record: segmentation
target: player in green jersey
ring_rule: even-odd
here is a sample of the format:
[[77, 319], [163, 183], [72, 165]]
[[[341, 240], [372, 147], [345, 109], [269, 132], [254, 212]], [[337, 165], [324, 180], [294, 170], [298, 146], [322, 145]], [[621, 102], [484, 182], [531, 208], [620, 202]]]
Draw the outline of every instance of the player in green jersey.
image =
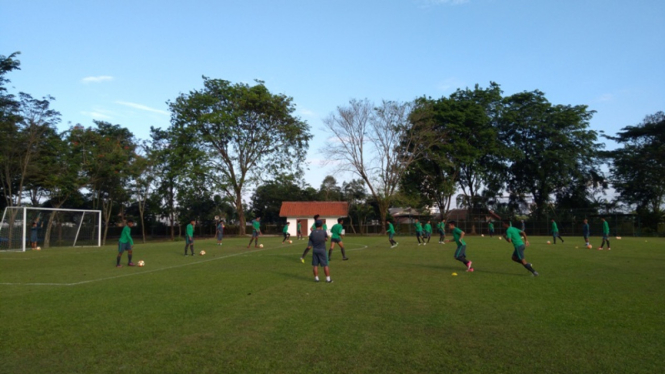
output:
[[328, 259], [331, 259], [333, 249], [335, 248], [335, 244], [339, 245], [343, 258], [343, 260], [348, 260], [345, 254], [345, 249], [342, 241], [343, 239], [343, 218], [338, 218], [337, 222], [331, 229], [331, 245], [328, 254]]
[[185, 253], [185, 256], [187, 256], [187, 251], [189, 247], [192, 255], [190, 256], [194, 256], [194, 228], [196, 221], [192, 218], [186, 228], [186, 233], [185, 238], [186, 244], [184, 249]]
[[428, 244], [431, 239], [432, 234], [432, 230], [431, 221], [428, 220], [424, 227], [424, 235], [423, 242], [425, 237], [426, 239], [427, 237], [427, 242]]
[[134, 266], [134, 263], [132, 261], [133, 247], [134, 243], [131, 234], [131, 229], [134, 225], [133, 220], [128, 220], [126, 225], [123, 229], [119, 241], [118, 248], [118, 252], [116, 262], [116, 267], [123, 267], [120, 263], [123, 252], [127, 250], [128, 258], [128, 266]]
[[605, 218], [606, 217], [601, 217], [601, 221], [603, 222], [602, 231], [602, 241], [601, 245], [598, 249], [598, 250], [602, 250], [604, 246], [605, 243], [607, 243], [607, 250], [611, 250], [610, 245], [609, 237], [610, 233], [609, 225]]
[[260, 223], [260, 217], [256, 217], [252, 222], [252, 230], [253, 228], [252, 236], [247, 247], [249, 249], [251, 245], [254, 240], [255, 248], [258, 248], [259, 244], [258, 241], [261, 234]]
[[[416, 217], [414, 225], [417, 239], [419, 244], [417, 245], [424, 245], [425, 243], [423, 235], [423, 230], [422, 225], [419, 221]], [[421, 238], [423, 238], [422, 243], [421, 243]]]
[[282, 244], [284, 244], [286, 240], [290, 238], [289, 228], [290, 222], [287, 221], [287, 222], [283, 229], [283, 239]]
[[440, 236], [439, 241], [440, 244], [445, 244], [445, 231], [446, 221], [445, 219], [436, 225]]
[[557, 224], [554, 219], [551, 219], [553, 240], [553, 244], [556, 244], [556, 239], [557, 237], [562, 241], [560, 242], [564, 243], [564, 241], [562, 237], [560, 236], [559, 231]]
[[297, 240], [303, 240], [302, 226], [300, 221], [298, 221], [297, 226]]
[[494, 225], [492, 221], [490, 221], [488, 225], [489, 233], [490, 237], [493, 237], [495, 231], [494, 229]]
[[451, 231], [453, 236], [453, 240], [448, 240], [449, 243], [453, 241], [457, 244], [457, 248], [454, 256], [456, 260], [462, 262], [467, 268], [467, 272], [473, 272], [474, 270], [472, 267], [472, 261], [466, 259], [466, 243], [464, 240], [465, 232], [460, 229], [456, 226], [456, 221], [448, 221], [448, 227]]
[[388, 227], [386, 233], [388, 234], [390, 243], [391, 243], [391, 248], [395, 248], [399, 243], [394, 240], [395, 230], [392, 221], [389, 220], [387, 223], [388, 223]]
[[[529, 244], [526, 233], [512, 226], [509, 220], [504, 220], [503, 225], [506, 230], [505, 232], [505, 236], [508, 243], [512, 243], [515, 249], [512, 256], [512, 260], [523, 265], [523, 266], [535, 276], [540, 275], [533, 269], [532, 264], [527, 262], [524, 256], [524, 251], [526, 246], [529, 246]], [[522, 242], [522, 236], [525, 239]]]

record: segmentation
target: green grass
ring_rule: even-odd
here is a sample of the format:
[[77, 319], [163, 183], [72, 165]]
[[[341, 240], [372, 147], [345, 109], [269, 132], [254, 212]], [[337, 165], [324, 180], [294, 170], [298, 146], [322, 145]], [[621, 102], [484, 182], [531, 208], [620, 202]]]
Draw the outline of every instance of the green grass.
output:
[[183, 257], [183, 243], [136, 244], [134, 261], [145, 260], [147, 266], [115, 269], [115, 246], [0, 254], [0, 373], [175, 373], [294, 372], [303, 373], [440, 373], [463, 372], [494, 373], [661, 373], [665, 349], [665, 240], [626, 238], [612, 241], [612, 252], [583, 249], [580, 238], [570, 238], [562, 245], [545, 245], [546, 238], [533, 238], [525, 256], [542, 275], [536, 278], [510, 260], [512, 247], [498, 239], [468, 237], [468, 257], [474, 261], [475, 273], [466, 273], [462, 265], [453, 259], [454, 244], [416, 246], [414, 238], [401, 237], [399, 247], [390, 250], [386, 238], [345, 238], [350, 260], [342, 263], [339, 252], [334, 253], [331, 267], [334, 284], [313, 283], [309, 255], [305, 266], [298, 259], [305, 245], [302, 241], [282, 246], [279, 238], [263, 238], [264, 250], [245, 250], [246, 239], [226, 239], [222, 248], [210, 241], [197, 241], [196, 251], [206, 250], [207, 256]]

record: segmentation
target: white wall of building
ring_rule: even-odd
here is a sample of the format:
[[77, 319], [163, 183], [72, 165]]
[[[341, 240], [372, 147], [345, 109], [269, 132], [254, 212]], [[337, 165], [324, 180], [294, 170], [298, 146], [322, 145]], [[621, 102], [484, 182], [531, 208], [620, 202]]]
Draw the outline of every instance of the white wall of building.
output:
[[[291, 223], [289, 224], [289, 232], [293, 239], [297, 237], [297, 222], [300, 220], [307, 220], [307, 224], [303, 224], [302, 230], [305, 237], [308, 237], [310, 232], [310, 228], [314, 223], [314, 219], [311, 217], [287, 217], [287, 222]], [[338, 217], [323, 217], [323, 216], [318, 219], [324, 219], [327, 226], [327, 232], [330, 237], [331, 234], [330, 230], [335, 223], [336, 225]]]

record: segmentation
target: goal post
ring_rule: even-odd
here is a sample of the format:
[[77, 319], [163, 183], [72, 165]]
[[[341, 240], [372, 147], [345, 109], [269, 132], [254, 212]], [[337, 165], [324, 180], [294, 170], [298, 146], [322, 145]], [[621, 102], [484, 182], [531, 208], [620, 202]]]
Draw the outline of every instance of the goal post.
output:
[[36, 246], [43, 248], [68, 247], [101, 247], [102, 223], [102, 210], [69, 209], [24, 207], [5, 207], [0, 224], [0, 251], [24, 251], [31, 249], [33, 241], [37, 242]]

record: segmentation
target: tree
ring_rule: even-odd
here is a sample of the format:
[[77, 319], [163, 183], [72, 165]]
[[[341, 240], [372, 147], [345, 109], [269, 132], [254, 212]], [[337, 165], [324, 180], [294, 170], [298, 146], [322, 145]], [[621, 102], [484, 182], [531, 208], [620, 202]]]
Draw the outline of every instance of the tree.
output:
[[169, 224], [171, 240], [175, 240], [175, 227], [177, 219], [176, 206], [178, 194], [178, 178], [184, 165], [179, 165], [180, 156], [178, 152], [174, 152], [171, 146], [171, 134], [167, 131], [151, 127], [151, 135], [150, 146], [152, 154], [152, 160], [155, 165], [155, 194], [160, 198], [159, 211], [160, 216], [167, 219]]
[[116, 208], [120, 208], [120, 214], [124, 221], [124, 216], [122, 204], [130, 199], [128, 183], [139, 172], [135, 169], [136, 145], [133, 135], [127, 128], [102, 121], [94, 121], [96, 128], [74, 128], [71, 135], [78, 140], [75, 145], [75, 150], [81, 153], [83, 170], [86, 181], [86, 186], [90, 191], [93, 209], [101, 209], [105, 227], [103, 235], [103, 243], [105, 243], [111, 221], [112, 214]]
[[585, 181], [591, 175], [600, 174], [598, 152], [602, 146], [596, 142], [598, 133], [589, 129], [589, 121], [595, 112], [587, 110], [587, 106], [553, 105], [549, 103], [541, 91], [518, 93], [504, 99], [504, 107], [501, 119], [501, 138], [511, 149], [507, 177], [507, 187], [513, 197], [522, 194], [532, 194], [536, 218], [542, 218], [546, 207], [552, 196], [566, 188], [576, 181]]
[[625, 127], [615, 136], [605, 136], [619, 143], [623, 147], [605, 153], [611, 161], [611, 179], [613, 187], [620, 195], [620, 200], [637, 207], [638, 214], [651, 217], [650, 222], [644, 222], [654, 228], [663, 215], [663, 206], [665, 202], [665, 113], [660, 111], [652, 115], [648, 115], [639, 125]]
[[251, 200], [252, 211], [255, 216], [261, 217], [263, 223], [276, 223], [284, 221], [279, 217], [281, 206], [283, 201], [314, 201], [316, 196], [308, 192], [307, 187], [310, 187], [300, 181], [293, 175], [284, 175], [267, 182], [256, 188]]
[[333, 176], [329, 175], [324, 178], [324, 179], [319, 190], [319, 193], [322, 201], [339, 201], [341, 196], [341, 190], [337, 183], [336, 179]]
[[365, 213], [356, 209], [367, 200], [367, 193], [362, 179], [354, 179], [349, 182], [344, 182], [341, 189], [342, 191], [342, 199], [347, 201], [349, 204], [349, 223], [354, 234], [356, 233], [354, 225], [353, 217], [356, 216], [356, 221], [360, 223], [361, 221], [359, 213]]
[[505, 156], [505, 148], [498, 138], [498, 119], [500, 115], [501, 91], [499, 85], [492, 82], [489, 88], [483, 89], [476, 85], [474, 89], [458, 90], [447, 98], [434, 99], [423, 97], [416, 100], [413, 115], [426, 122], [439, 139], [446, 139], [432, 145], [424, 154], [422, 158], [413, 164], [406, 174], [402, 184], [406, 192], [415, 195], [421, 195], [426, 205], [437, 204], [442, 213], [448, 210], [457, 185], [463, 192], [458, 198], [458, 204], [474, 209], [484, 207], [489, 197], [497, 194], [502, 185], [501, 178]]
[[202, 170], [225, 195], [233, 198], [240, 223], [240, 235], [245, 234], [245, 216], [243, 206], [243, 193], [261, 177], [299, 170], [311, 137], [307, 123], [294, 116], [295, 106], [292, 98], [279, 94], [272, 94], [260, 80], [254, 86], [204, 77], [204, 88], [180, 95], [175, 101], [169, 103], [172, 116], [170, 131], [172, 135], [174, 149], [181, 150], [182, 157], [204, 157], [207, 169]]
[[377, 108], [368, 100], [358, 100], [352, 99], [347, 107], [340, 106], [324, 120], [324, 124], [336, 139], [327, 145], [323, 151], [328, 160], [340, 162], [338, 170], [351, 172], [364, 181], [378, 205], [383, 231], [385, 231], [387, 212], [398, 189], [401, 178], [411, 164], [418, 160], [431, 143], [430, 131], [423, 123], [416, 121], [412, 122], [410, 115], [412, 105], [408, 103], [400, 103], [392, 101], [384, 101]]

